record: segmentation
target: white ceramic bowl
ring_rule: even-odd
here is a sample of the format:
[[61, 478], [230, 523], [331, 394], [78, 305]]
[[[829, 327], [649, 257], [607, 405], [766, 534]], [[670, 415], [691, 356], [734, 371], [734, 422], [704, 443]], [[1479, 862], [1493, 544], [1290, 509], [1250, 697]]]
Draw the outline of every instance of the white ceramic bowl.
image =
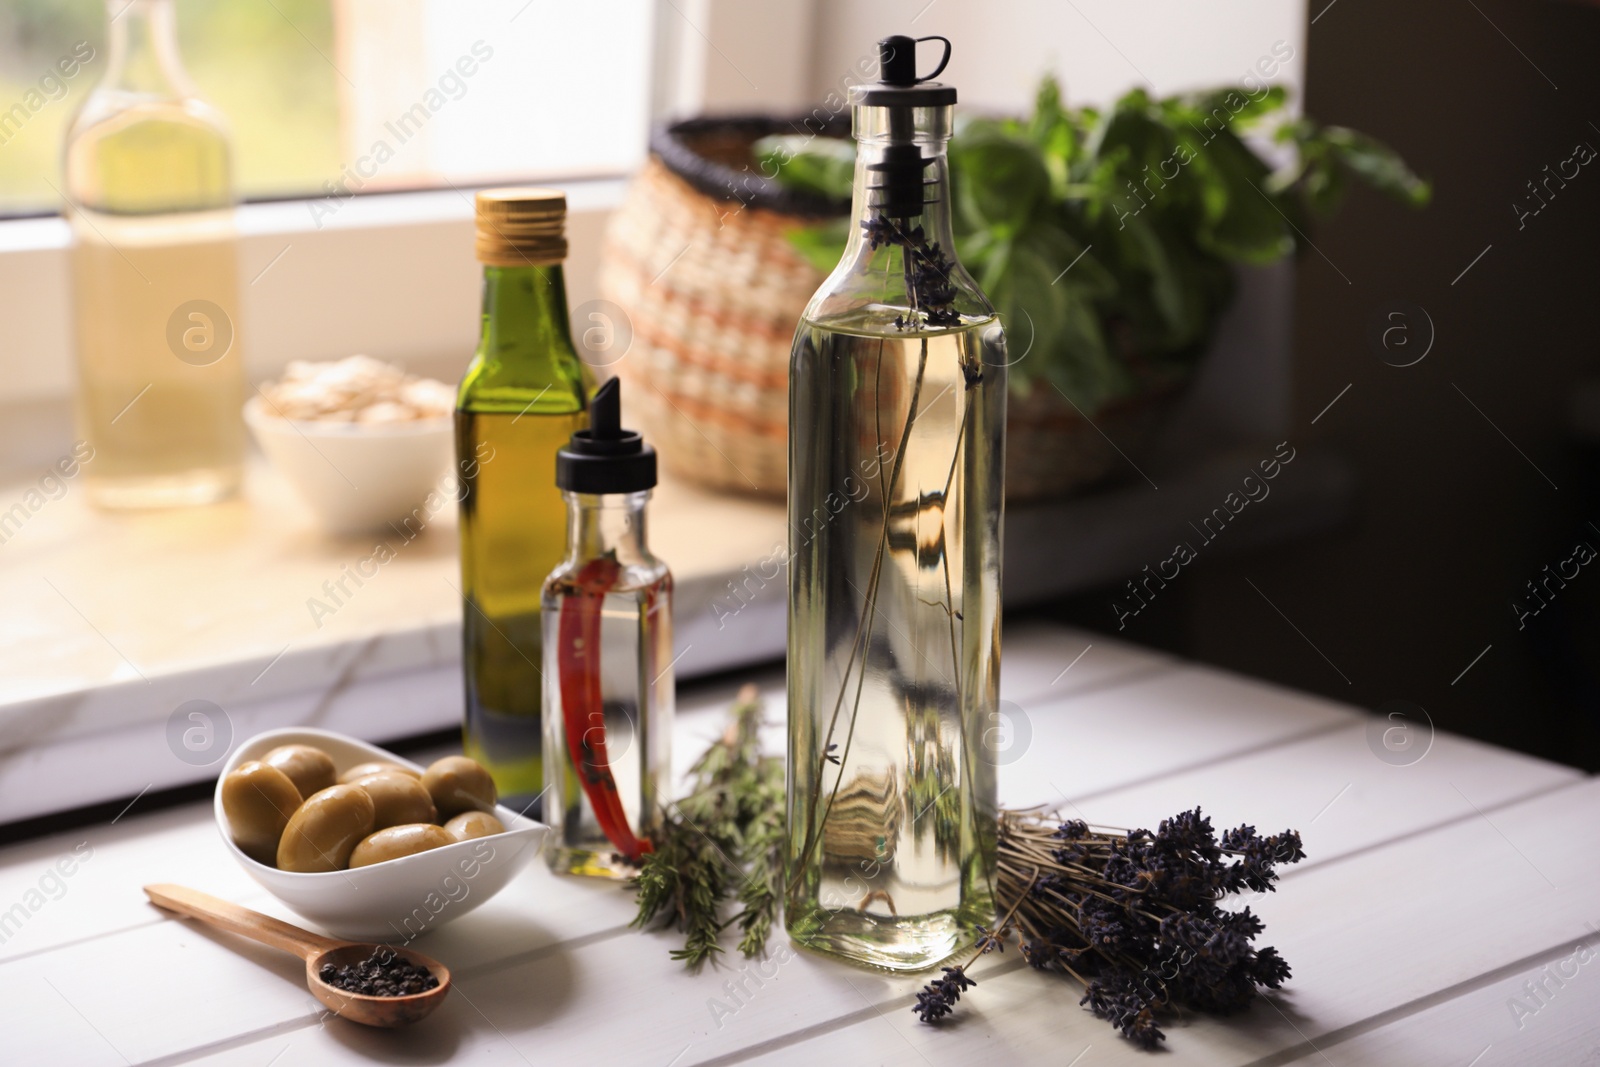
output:
[[[430, 492], [453, 493], [454, 480], [446, 481], [454, 455], [453, 416], [398, 424], [365, 424], [286, 419], [278, 415], [257, 395], [244, 405], [244, 419], [268, 460], [311, 506], [326, 527], [337, 533], [359, 533], [388, 528], [389, 523], [400, 524], [419, 510]], [[424, 523], [432, 516], [419, 512]]]
[[248, 874], [296, 912], [336, 936], [360, 940], [405, 941], [468, 913], [505, 887], [515, 874], [540, 854], [549, 828], [500, 805], [494, 813], [507, 828], [505, 833], [449, 845], [410, 856], [348, 870], [319, 873], [294, 873], [263, 865], [248, 857], [232, 842], [222, 805], [221, 781], [232, 769], [281, 745], [299, 743], [319, 747], [332, 758], [339, 773], [366, 761], [385, 761], [422, 770], [418, 765], [370, 744], [337, 733], [309, 728], [291, 728], [263, 732], [240, 745], [226, 761], [214, 795], [214, 814], [225, 845]]

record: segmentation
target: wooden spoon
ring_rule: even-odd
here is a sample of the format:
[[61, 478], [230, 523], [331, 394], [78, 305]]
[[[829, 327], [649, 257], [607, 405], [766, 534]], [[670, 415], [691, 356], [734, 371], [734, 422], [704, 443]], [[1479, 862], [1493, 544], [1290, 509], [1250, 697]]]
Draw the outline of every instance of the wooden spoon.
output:
[[[403, 948], [337, 940], [318, 935], [279, 920], [186, 887], [170, 884], [145, 885], [146, 896], [156, 905], [302, 957], [306, 962], [307, 983], [311, 992], [338, 1016], [368, 1026], [392, 1028], [414, 1023], [434, 1011], [450, 989], [451, 977], [448, 968], [434, 960]], [[410, 963], [426, 967], [438, 981], [437, 987], [421, 993], [389, 997], [352, 993], [322, 981], [319, 970], [328, 963], [338, 966], [360, 963], [382, 946]]]

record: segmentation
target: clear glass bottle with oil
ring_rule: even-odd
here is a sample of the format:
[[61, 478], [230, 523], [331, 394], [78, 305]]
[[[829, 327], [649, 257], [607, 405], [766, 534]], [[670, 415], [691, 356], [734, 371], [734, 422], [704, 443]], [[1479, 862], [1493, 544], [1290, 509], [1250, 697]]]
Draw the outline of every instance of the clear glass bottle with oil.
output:
[[639, 434], [620, 428], [620, 382], [613, 377], [593, 397], [590, 429], [576, 434], [557, 458], [556, 478], [566, 498], [568, 515], [567, 552], [544, 586], [545, 772], [551, 788], [544, 814], [554, 840], [547, 853], [556, 872], [624, 878], [634, 875], [660, 821], [660, 805], [669, 799], [671, 734], [674, 699], [671, 614], [672, 578], [667, 566], [649, 551], [644, 511], [656, 478], [656, 456]]
[[84, 475], [92, 498], [103, 507], [147, 507], [202, 503], [229, 496], [240, 484], [245, 443], [241, 413], [246, 383], [238, 337], [237, 248], [230, 138], [222, 114], [199, 98], [179, 58], [173, 0], [107, 0], [108, 38], [106, 73], [74, 115], [64, 153], [65, 194], [75, 242], [71, 256], [78, 378], [76, 403], [79, 431], [96, 452]]
[[463, 476], [460, 517], [465, 703], [464, 748], [490, 771], [505, 803], [539, 818], [543, 788], [540, 594], [545, 578], [563, 555], [567, 529], [565, 507], [555, 483], [556, 453], [585, 425], [590, 379], [571, 338], [562, 264], [566, 254], [564, 193], [548, 189], [508, 188], [481, 191], [476, 198], [476, 253], [484, 268], [482, 324], [479, 345], [459, 388], [456, 419], [457, 460]]
[[797, 944], [892, 970], [925, 969], [957, 950], [977, 923], [991, 922], [996, 802], [994, 764], [984, 757], [983, 732], [997, 710], [1006, 353], [1004, 334], [991, 304], [954, 257], [946, 154], [955, 90], [915, 76], [915, 41], [894, 36], [879, 43], [883, 80], [851, 89], [856, 150], [852, 234], [842, 261], [811, 300], [795, 336], [790, 376], [790, 582], [788, 670], [790, 836], [784, 921]]

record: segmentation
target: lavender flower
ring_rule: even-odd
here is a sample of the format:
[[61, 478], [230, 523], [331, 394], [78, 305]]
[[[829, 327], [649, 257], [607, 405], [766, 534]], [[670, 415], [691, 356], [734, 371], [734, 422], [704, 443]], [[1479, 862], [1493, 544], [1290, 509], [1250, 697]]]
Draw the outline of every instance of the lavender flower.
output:
[[1098, 979], [1090, 983], [1079, 1003], [1088, 1005], [1095, 1014], [1110, 1021], [1123, 1035], [1145, 1049], [1155, 1049], [1165, 1037], [1155, 1022], [1155, 1002], [1139, 990], [1131, 979], [1123, 974], [1106, 979]]
[[966, 975], [963, 966], [942, 968], [945, 978], [938, 979], [924, 987], [917, 997], [917, 1003], [912, 1010], [926, 1023], [933, 1023], [951, 1012], [963, 991], [976, 985], [975, 981]]
[[[903, 266], [908, 292], [913, 304], [912, 315], [898, 315], [893, 322], [899, 330], [913, 329], [921, 325], [944, 326], [959, 324], [961, 315], [952, 307], [958, 292], [949, 279], [954, 265], [948, 254], [936, 243], [930, 243], [922, 227], [916, 226], [907, 229], [901, 221], [880, 215], [868, 219], [861, 224], [870, 249], [898, 245], [903, 251]], [[968, 388], [981, 380], [981, 368], [974, 372], [966, 372]]]
[[950, 1014], [966, 984], [965, 967], [1014, 935], [1029, 966], [1070, 976], [1085, 988], [1080, 1002], [1142, 1048], [1155, 1048], [1165, 1039], [1158, 1019], [1179, 1006], [1224, 1015], [1248, 1007], [1258, 987], [1279, 988], [1291, 972], [1274, 948], [1253, 946], [1264, 925], [1247, 907], [1232, 912], [1218, 905], [1232, 892], [1274, 890], [1278, 866], [1304, 859], [1300, 836], [1292, 830], [1264, 838], [1249, 824], [1218, 834], [1197, 807], [1161, 822], [1156, 830], [1097, 831], [1079, 819], [1054, 822], [1034, 812], [1002, 812], [997, 881], [998, 901], [1009, 910], [995, 929], [982, 928], [972, 958], [923, 990], [915, 1010], [929, 1023]]

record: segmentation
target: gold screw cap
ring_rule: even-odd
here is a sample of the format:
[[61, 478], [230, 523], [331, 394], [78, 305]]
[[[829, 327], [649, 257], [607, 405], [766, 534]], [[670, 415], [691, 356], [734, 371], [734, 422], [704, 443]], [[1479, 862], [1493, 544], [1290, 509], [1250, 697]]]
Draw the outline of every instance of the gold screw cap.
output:
[[484, 265], [510, 267], [559, 264], [567, 257], [567, 244], [564, 233], [567, 206], [564, 191], [533, 187], [506, 187], [479, 191], [475, 197], [476, 257]]

